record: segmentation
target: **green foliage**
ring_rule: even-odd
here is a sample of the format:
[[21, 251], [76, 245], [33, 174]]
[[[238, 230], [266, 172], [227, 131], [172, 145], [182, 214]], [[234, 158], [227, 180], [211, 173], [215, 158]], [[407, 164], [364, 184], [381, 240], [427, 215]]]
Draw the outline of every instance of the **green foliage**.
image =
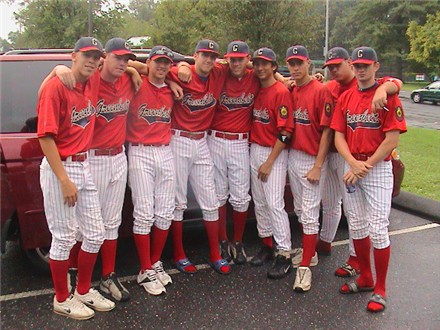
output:
[[410, 52], [408, 58], [414, 60], [419, 63], [423, 63], [427, 67], [434, 73], [438, 73], [440, 70], [440, 11], [435, 15], [427, 15], [427, 19], [425, 25], [420, 25], [415, 21], [411, 21], [408, 27], [407, 32], [410, 43]]
[[[16, 47], [65, 48], [71, 48], [75, 42], [79, 37], [88, 35], [88, 14], [89, 6], [87, 0], [78, 0], [74, 1], [64, 0], [26, 0], [27, 6], [22, 10], [15, 14], [17, 22], [24, 28], [23, 32], [12, 36]], [[124, 12], [123, 6], [117, 2], [111, 8], [109, 0], [97, 0], [92, 1], [93, 23], [93, 30], [92, 35], [96, 37], [104, 43], [110, 38], [114, 36], [115, 29], [122, 25], [122, 19]]]
[[413, 127], [409, 127], [407, 133], [401, 135], [399, 145], [399, 152], [402, 160], [405, 165], [405, 174], [402, 186], [402, 190], [406, 191], [432, 199], [440, 201], [440, 177], [438, 174], [440, 171], [440, 156], [438, 150], [440, 143], [440, 131]]

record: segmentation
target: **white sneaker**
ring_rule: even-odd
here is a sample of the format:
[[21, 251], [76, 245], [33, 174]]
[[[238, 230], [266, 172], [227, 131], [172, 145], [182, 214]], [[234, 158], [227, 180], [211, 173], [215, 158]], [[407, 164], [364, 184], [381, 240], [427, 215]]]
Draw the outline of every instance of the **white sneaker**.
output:
[[161, 261], [160, 260], [158, 261], [152, 265], [153, 269], [156, 273], [157, 279], [161, 282], [163, 286], [167, 286], [167, 285], [172, 283], [172, 279], [169, 274], [166, 273], [163, 267], [163, 265]]
[[100, 290], [114, 298], [117, 302], [118, 301], [124, 302], [129, 300], [130, 299], [130, 295], [128, 291], [120, 282], [118, 278], [115, 273], [111, 273], [110, 275], [105, 278], [102, 278], [100, 284]]
[[112, 301], [104, 297], [96, 290], [92, 288], [90, 288], [89, 292], [83, 295], [80, 295], [76, 289], [74, 294], [76, 297], [78, 299], [87, 306], [97, 311], [109, 311], [115, 308], [115, 303]]
[[92, 318], [95, 314], [95, 312], [80, 301], [73, 295], [71, 295], [63, 302], [58, 302], [55, 295], [53, 302], [53, 308], [54, 312], [60, 315], [66, 316], [78, 320], [86, 320]]
[[[294, 268], [298, 268], [300, 265], [302, 261], [303, 253], [303, 248], [297, 248], [292, 250], [293, 253], [292, 262]], [[316, 251], [315, 253], [311, 260], [310, 267], [315, 266], [318, 264], [318, 255]]]
[[312, 273], [309, 267], [298, 267], [295, 280], [293, 287], [293, 290], [297, 292], [306, 292], [310, 290], [311, 289]]
[[156, 273], [154, 270], [147, 270], [143, 272], [141, 270], [137, 278], [137, 283], [142, 286], [143, 286], [146, 291], [150, 294], [155, 295], [159, 295], [163, 293], [166, 293], [166, 290], [162, 283], [158, 280]]

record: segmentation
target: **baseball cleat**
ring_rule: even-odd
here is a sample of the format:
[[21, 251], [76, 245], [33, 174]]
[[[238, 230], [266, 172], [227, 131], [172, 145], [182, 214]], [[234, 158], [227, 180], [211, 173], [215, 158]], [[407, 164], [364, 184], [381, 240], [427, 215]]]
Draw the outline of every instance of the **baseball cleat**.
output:
[[228, 240], [224, 240], [220, 242], [221, 258], [227, 260], [229, 263], [232, 259], [230, 249], [231, 244], [230, 243]]
[[167, 285], [172, 283], [172, 279], [170, 275], [165, 272], [162, 262], [160, 260], [158, 261], [152, 265], [153, 269], [156, 273], [157, 279], [161, 282], [163, 286], [167, 286]]
[[311, 289], [312, 273], [309, 267], [298, 267], [295, 280], [293, 287], [293, 290], [300, 293], [309, 291]]
[[77, 299], [87, 306], [97, 311], [106, 312], [104, 311], [109, 311], [115, 308], [115, 303], [112, 301], [104, 297], [96, 290], [92, 288], [90, 288], [89, 292], [85, 293], [87, 294], [80, 295], [76, 289], [74, 294]]
[[292, 266], [291, 262], [288, 257], [284, 255], [279, 253], [280, 254], [277, 254], [274, 262], [272, 266], [268, 271], [267, 274], [268, 278], [275, 279], [280, 279], [286, 277], [290, 270]]
[[111, 297], [117, 301], [124, 302], [129, 300], [130, 298], [130, 294], [126, 288], [121, 284], [118, 278], [115, 273], [111, 273], [111, 274], [101, 279], [100, 286], [100, 290], [106, 294], [111, 296]]
[[76, 288], [77, 280], [78, 269], [76, 268], [69, 268], [67, 276], [68, 290], [71, 294], [74, 294], [75, 288]]
[[245, 254], [243, 243], [241, 242], [235, 242], [231, 244], [231, 250], [232, 258], [234, 262], [234, 264], [238, 265], [242, 265], [246, 263], [247, 259], [246, 252]]
[[58, 302], [55, 295], [53, 302], [53, 309], [55, 313], [74, 319], [79, 320], [86, 320], [92, 318], [95, 314], [95, 312], [80, 301], [73, 295], [71, 295], [63, 302]]
[[[302, 261], [303, 253], [303, 249], [301, 248], [296, 248], [298, 249], [294, 249], [293, 252], [292, 263], [294, 268], [298, 268], [300, 265]], [[310, 267], [315, 266], [318, 264], [318, 254], [315, 252], [314, 256], [312, 258], [310, 263]]]
[[157, 276], [155, 271], [151, 269], [151, 270], [148, 269], [144, 271], [139, 273], [137, 279], [137, 283], [144, 288], [146, 292], [152, 295], [161, 295], [162, 293], [166, 293], [166, 290], [162, 283], [158, 280]]
[[264, 263], [269, 261], [273, 259], [274, 255], [273, 249], [264, 244], [263, 243], [256, 255], [251, 259], [250, 264], [253, 266], [262, 266]]

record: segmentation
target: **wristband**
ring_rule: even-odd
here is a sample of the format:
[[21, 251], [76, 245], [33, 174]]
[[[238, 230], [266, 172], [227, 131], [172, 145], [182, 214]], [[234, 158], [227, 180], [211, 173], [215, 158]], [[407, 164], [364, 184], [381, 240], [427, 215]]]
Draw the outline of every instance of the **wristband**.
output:
[[291, 141], [291, 138], [287, 136], [280, 133], [278, 135], [278, 140], [279, 140], [284, 144], [286, 145], [290, 145]]

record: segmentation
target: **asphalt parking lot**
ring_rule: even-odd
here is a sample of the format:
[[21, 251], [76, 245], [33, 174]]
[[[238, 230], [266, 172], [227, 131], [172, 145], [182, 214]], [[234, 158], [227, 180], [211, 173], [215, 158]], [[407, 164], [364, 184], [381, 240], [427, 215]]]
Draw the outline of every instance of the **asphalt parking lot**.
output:
[[[271, 280], [266, 277], [267, 267], [233, 266], [233, 272], [227, 276], [217, 274], [205, 264], [208, 251], [203, 227], [199, 225], [186, 226], [184, 236], [189, 257], [198, 264], [199, 272], [194, 275], [182, 274], [172, 268], [169, 262], [171, 251], [168, 244], [163, 256], [164, 264], [175, 282], [167, 290], [167, 294], [157, 297], [151, 296], [137, 286], [135, 278], [138, 271], [137, 255], [131, 240], [121, 240], [118, 255], [117, 269], [132, 297], [128, 303], [118, 303], [116, 309], [107, 313], [97, 313], [93, 319], [86, 321], [75, 321], [52, 313], [53, 292], [50, 277], [35, 274], [30, 271], [16, 244], [9, 244], [7, 252], [2, 258], [1, 281], [1, 329], [177, 329], [342, 329], [440, 329], [440, 257], [440, 225], [429, 219], [393, 209], [390, 217], [391, 223], [390, 229], [392, 245], [392, 252], [388, 280], [388, 305], [384, 312], [377, 314], [368, 313], [365, 309], [370, 293], [351, 295], [341, 295], [338, 290], [345, 280], [333, 275], [334, 269], [344, 261], [348, 253], [347, 228], [343, 223], [338, 231], [331, 256], [320, 258], [318, 266], [312, 268], [313, 278], [311, 291], [305, 294], [296, 294], [292, 289], [295, 273], [294, 269], [285, 279]], [[259, 246], [254, 222], [248, 222], [245, 238], [248, 255], [253, 255]], [[292, 219], [293, 242], [296, 248], [300, 243], [299, 230]], [[99, 276], [97, 271], [93, 279], [98, 280]]]

